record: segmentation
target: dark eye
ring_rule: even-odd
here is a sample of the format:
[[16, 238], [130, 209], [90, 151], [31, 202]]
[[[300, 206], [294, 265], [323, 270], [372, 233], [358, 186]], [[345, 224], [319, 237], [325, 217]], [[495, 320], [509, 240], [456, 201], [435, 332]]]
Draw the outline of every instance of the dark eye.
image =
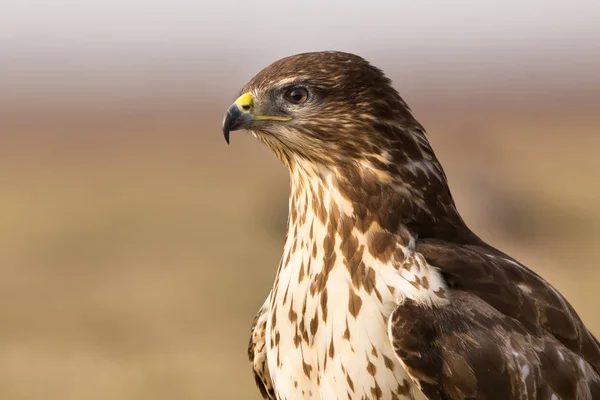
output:
[[285, 96], [286, 100], [293, 104], [298, 105], [305, 103], [308, 99], [309, 93], [307, 89], [300, 87], [296, 87], [298, 88], [293, 88], [288, 91]]

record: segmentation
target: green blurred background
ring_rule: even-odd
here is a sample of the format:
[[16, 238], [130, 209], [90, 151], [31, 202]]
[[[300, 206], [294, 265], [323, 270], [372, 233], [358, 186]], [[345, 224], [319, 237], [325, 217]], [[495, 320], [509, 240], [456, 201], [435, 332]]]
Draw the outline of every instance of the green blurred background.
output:
[[591, 1], [569, 5], [556, 2], [507, 2], [494, 7], [473, 1], [403, 5], [391, 2], [302, 4], [228, 2], [207, 4], [182, 1], [49, 1], [9, 3], [0, 18], [0, 399], [259, 399], [245, 355], [250, 324], [272, 285], [284, 238], [287, 209], [287, 173], [271, 153], [245, 133], [235, 132], [228, 147], [219, 132], [223, 112], [249, 77], [277, 58], [304, 51], [335, 49], [359, 53], [386, 71], [429, 133], [429, 137], [446, 171], [460, 211], [476, 233], [543, 275], [568, 298], [594, 333], [599, 335], [600, 275], [600, 147], [598, 6]]

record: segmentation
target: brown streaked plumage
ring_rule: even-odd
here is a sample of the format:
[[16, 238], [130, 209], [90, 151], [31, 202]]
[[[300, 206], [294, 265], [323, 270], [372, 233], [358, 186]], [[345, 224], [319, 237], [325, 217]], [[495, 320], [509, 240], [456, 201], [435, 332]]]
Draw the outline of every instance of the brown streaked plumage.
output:
[[225, 116], [224, 133], [227, 141], [231, 130], [246, 128], [273, 151], [290, 170], [291, 186], [287, 239], [273, 288], [253, 323], [249, 352], [257, 384], [265, 399], [323, 398], [374, 399], [502, 399], [585, 400], [600, 398], [600, 345], [563, 296], [547, 282], [515, 260], [482, 241], [467, 227], [455, 207], [444, 173], [420, 125], [384, 74], [359, 56], [338, 52], [319, 52], [291, 56], [273, 63], [255, 76]]

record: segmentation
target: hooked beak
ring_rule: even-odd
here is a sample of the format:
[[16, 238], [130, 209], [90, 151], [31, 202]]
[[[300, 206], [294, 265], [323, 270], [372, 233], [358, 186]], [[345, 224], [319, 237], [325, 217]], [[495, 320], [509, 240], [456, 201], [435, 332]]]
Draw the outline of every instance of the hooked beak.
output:
[[245, 93], [238, 98], [228, 109], [224, 117], [223, 124], [223, 134], [226, 141], [229, 145], [230, 132], [236, 130], [242, 129], [246, 127], [254, 120], [254, 116], [251, 114], [252, 108], [252, 97], [250, 93]]
[[223, 134], [226, 141], [229, 145], [230, 132], [233, 131], [246, 128], [254, 121], [288, 121], [292, 119], [291, 117], [286, 117], [263, 115], [253, 115], [254, 107], [252, 94], [248, 92], [241, 95], [228, 109], [223, 120]]

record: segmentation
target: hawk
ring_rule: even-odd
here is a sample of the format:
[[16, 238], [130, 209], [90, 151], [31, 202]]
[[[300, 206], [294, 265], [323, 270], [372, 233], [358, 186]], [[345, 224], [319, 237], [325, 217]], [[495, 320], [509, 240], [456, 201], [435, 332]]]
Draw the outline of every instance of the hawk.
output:
[[484, 242], [469, 229], [457, 211], [444, 172], [429, 143], [424, 130], [384, 73], [359, 56], [340, 52], [313, 52], [286, 57], [261, 70], [244, 88], [241, 95], [227, 111], [222, 126], [227, 142], [231, 131], [246, 128], [287, 166], [290, 176], [289, 213], [285, 246], [272, 290], [254, 319], [248, 353], [257, 383], [264, 399], [506, 399], [583, 400], [600, 399], [600, 345], [565, 298], [548, 282], [511, 257]]

